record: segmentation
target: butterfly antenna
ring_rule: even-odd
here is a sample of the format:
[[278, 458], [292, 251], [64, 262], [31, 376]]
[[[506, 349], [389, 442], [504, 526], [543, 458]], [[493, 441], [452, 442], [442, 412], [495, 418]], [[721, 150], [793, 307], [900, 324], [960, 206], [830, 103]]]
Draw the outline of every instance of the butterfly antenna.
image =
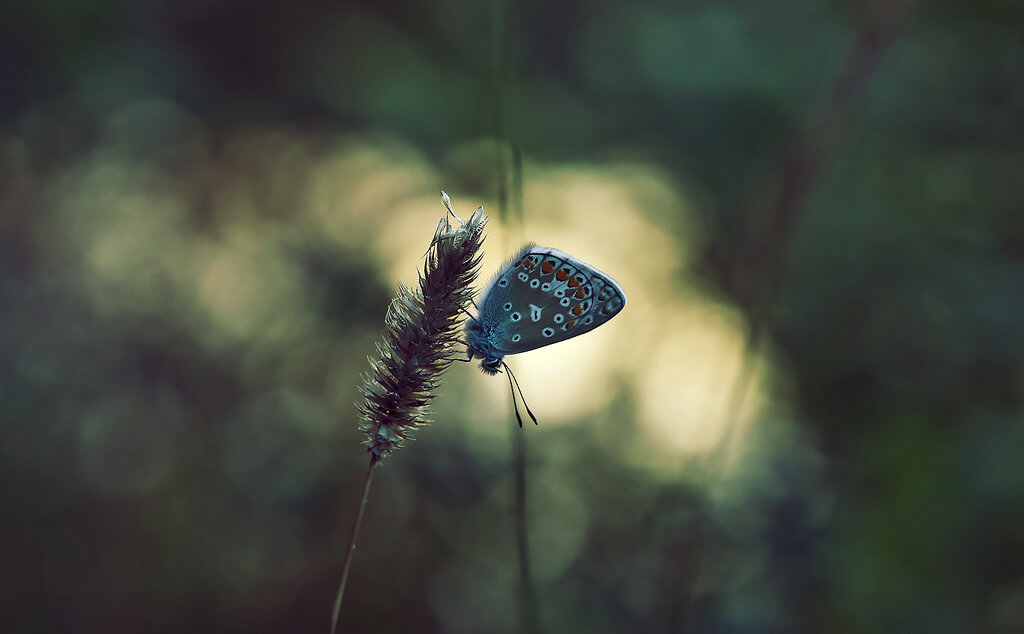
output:
[[[513, 401], [514, 409], [519, 427], [522, 428], [523, 426], [522, 420], [519, 412], [516, 400], [515, 391], [512, 380], [510, 371], [506, 373], [509, 377], [510, 390]], [[507, 371], [509, 366], [505, 365]]]
[[[510, 388], [513, 381], [516, 389], [518, 389], [520, 397], [529, 416], [535, 425], [539, 424], [537, 419], [528, 406], [520, 386], [519, 386], [518, 382], [507, 363], [502, 362], [510, 378]], [[522, 422], [516, 407], [516, 414], [520, 424], [522, 428]], [[515, 396], [513, 391], [513, 400], [515, 404]]]

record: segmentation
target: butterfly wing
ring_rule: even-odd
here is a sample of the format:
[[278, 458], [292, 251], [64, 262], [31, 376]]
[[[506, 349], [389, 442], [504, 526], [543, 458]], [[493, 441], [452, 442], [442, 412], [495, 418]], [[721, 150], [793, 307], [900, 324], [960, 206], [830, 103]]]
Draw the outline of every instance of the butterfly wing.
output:
[[532, 244], [525, 247], [501, 269], [484, 294], [479, 317], [494, 325], [490, 337], [491, 344], [504, 354], [514, 354], [538, 348], [586, 333], [606, 322], [623, 309], [626, 301], [625, 293], [613, 279], [591, 266], [557, 249], [538, 247]]

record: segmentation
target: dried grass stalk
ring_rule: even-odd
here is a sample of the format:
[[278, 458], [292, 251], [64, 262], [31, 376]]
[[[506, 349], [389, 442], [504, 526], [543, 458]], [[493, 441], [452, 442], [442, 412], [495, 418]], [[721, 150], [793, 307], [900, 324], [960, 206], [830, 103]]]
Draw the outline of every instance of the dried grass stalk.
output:
[[410, 439], [413, 431], [427, 423], [426, 410], [443, 373], [453, 361], [452, 354], [459, 340], [460, 326], [475, 293], [473, 286], [478, 273], [485, 218], [481, 205], [466, 222], [454, 215], [449, 197], [442, 191], [442, 200], [450, 215], [458, 221], [458, 227], [452, 228], [447, 216], [439, 222], [426, 255], [424, 267], [415, 290], [401, 286], [385, 317], [385, 333], [376, 346], [376, 354], [370, 357], [371, 371], [363, 377], [361, 389], [363, 399], [359, 405], [361, 429], [367, 436], [366, 446], [371, 455], [364, 481], [361, 501], [351, 531], [332, 617], [331, 634], [336, 631], [341, 606], [375, 467], [378, 462]]
[[452, 355], [460, 335], [460, 326], [474, 296], [473, 284], [478, 274], [485, 219], [482, 206], [465, 222], [454, 215], [448, 196], [442, 192], [442, 201], [460, 226], [453, 228], [446, 217], [437, 225], [416, 289], [410, 289], [402, 285], [385, 318], [385, 334], [376, 346], [376, 354], [370, 357], [371, 371], [364, 376], [361, 391], [363, 399], [359, 406], [361, 429], [367, 436], [367, 449], [379, 459], [386, 457], [410, 438], [413, 431], [427, 423], [426, 409], [442, 375], [452, 362]]

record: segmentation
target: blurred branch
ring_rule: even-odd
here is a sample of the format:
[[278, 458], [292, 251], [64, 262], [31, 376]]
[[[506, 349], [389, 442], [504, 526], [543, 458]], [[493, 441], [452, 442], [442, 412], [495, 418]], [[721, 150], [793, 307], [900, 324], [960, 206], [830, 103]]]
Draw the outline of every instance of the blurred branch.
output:
[[[729, 453], [736, 436], [737, 419], [741, 414], [750, 380], [756, 368], [756, 354], [771, 306], [780, 284], [784, 259], [805, 209], [804, 202], [816, 184], [828, 160], [836, 151], [848, 127], [851, 111], [879, 67], [883, 56], [898, 38], [910, 15], [921, 0], [880, 0], [869, 13], [843, 68], [810, 124], [791, 143], [791, 147], [783, 156], [766, 192], [752, 198], [749, 217], [765, 216], [764, 224], [754, 227], [748, 240], [752, 245], [740, 251], [728, 285], [748, 317], [748, 326], [738, 374], [733, 381], [726, 418], [726, 430], [714, 455], [723, 458]], [[760, 201], [767, 201], [765, 210], [759, 214]]]
[[[910, 14], [920, 0], [881, 0], [870, 14], [834, 85], [823, 100], [818, 112], [810, 118], [811, 123], [791, 141], [791, 147], [783, 155], [766, 191], [752, 198], [749, 217], [765, 217], [765, 226], [754, 226], [748, 240], [752, 245], [740, 251], [731, 286], [742, 306], [751, 313], [751, 339], [755, 341], [763, 321], [763, 312], [770, 301], [780, 273], [781, 264], [805, 207], [804, 202], [816, 183], [829, 158], [834, 154], [848, 126], [851, 110], [878, 69], [883, 56], [900, 34]], [[761, 207], [760, 201], [768, 201], [766, 209]], [[741, 277], [740, 272], [749, 273], [749, 277]]]

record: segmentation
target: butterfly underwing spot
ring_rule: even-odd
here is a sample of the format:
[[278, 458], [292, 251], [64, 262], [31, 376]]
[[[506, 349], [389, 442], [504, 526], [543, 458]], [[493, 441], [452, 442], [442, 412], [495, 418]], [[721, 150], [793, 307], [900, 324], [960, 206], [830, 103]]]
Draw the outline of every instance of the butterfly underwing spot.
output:
[[498, 282], [498, 286], [503, 288], [508, 286], [509, 282], [507, 277], [501, 277]]
[[609, 301], [602, 303], [599, 302], [597, 306], [597, 313], [603, 319], [609, 318], [618, 312], [621, 308], [621, 302], [616, 297], [612, 297]]
[[528, 282], [530, 278], [528, 273], [521, 271], [517, 274], [518, 279], [523, 282]]
[[554, 334], [554, 329], [549, 327], [545, 327], [542, 331], [542, 335], [546, 338], [551, 338]]
[[514, 343], [518, 343], [522, 338], [521, 334], [517, 333], [512, 335], [511, 340]]
[[554, 280], [552, 286], [556, 297], [561, 297], [565, 295], [569, 283], [577, 274], [577, 269], [566, 262], [554, 260], [555, 266]]
[[542, 308], [534, 304], [530, 304], [531, 318], [532, 322], [536, 322], [540, 321], [542, 314]]
[[569, 269], [566, 274], [566, 276], [571, 275], [575, 270], [560, 258], [553, 256], [547, 256], [543, 262], [541, 269], [542, 274], [547, 275], [551, 275], [556, 278], [562, 269]]
[[621, 309], [622, 305], [622, 301], [617, 297], [613, 297], [600, 307], [599, 314], [611, 316]]
[[533, 288], [538, 288], [540, 285], [540, 281], [538, 278], [534, 278], [530, 280], [530, 287]]
[[562, 324], [565, 320], [565, 316], [559, 313], [560, 314], [555, 314], [555, 315], [553, 319], [556, 324]]
[[511, 302], [506, 302], [503, 306], [503, 310], [507, 311], [511, 310], [513, 306]]
[[516, 311], [518, 312], [515, 312], [511, 313], [510, 318], [511, 321], [516, 322], [520, 321], [522, 316], [520, 312]]
[[535, 254], [531, 254], [526, 256], [520, 261], [523, 267], [528, 271], [532, 271], [539, 264], [541, 257]]

